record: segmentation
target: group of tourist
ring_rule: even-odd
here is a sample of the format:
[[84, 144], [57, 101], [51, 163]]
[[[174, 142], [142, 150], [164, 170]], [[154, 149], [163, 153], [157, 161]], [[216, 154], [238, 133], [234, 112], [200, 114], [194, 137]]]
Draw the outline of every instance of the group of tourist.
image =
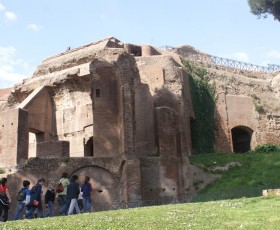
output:
[[[30, 188], [30, 180], [23, 180], [22, 187], [18, 193], [16, 198], [17, 202], [17, 208], [13, 220], [19, 220], [25, 209], [25, 218], [27, 219], [49, 217], [54, 216], [54, 209], [55, 199], [57, 198], [60, 204], [59, 215], [68, 215], [81, 213], [81, 211], [86, 212], [90, 212], [92, 208], [92, 201], [91, 197], [92, 187], [90, 183], [90, 177], [86, 176], [81, 186], [78, 182], [79, 177], [73, 174], [70, 181], [68, 175], [65, 171], [61, 177], [57, 185], [49, 184], [46, 192], [44, 196], [45, 206], [47, 211], [45, 213], [42, 198], [43, 194], [42, 190], [42, 186], [46, 183], [44, 178], [39, 179], [36, 185]], [[2, 178], [0, 184], [0, 217], [2, 217], [5, 223], [8, 219], [8, 214], [9, 206], [12, 201], [9, 191], [7, 178]]]

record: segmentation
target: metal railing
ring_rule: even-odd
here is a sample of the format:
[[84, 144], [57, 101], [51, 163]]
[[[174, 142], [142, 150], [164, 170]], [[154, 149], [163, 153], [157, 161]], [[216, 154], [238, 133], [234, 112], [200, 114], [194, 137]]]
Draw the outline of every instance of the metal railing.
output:
[[[267, 73], [271, 73], [275, 71], [279, 71], [280, 69], [280, 65], [272, 64], [268, 64], [267, 67], [263, 66], [256, 65], [248, 63], [230, 59], [215, 56], [201, 53], [203, 54], [193, 54], [189, 57], [192, 61], [203, 62], [207, 64], [212, 64], [220, 66], [223, 66], [231, 68], [249, 71], [260, 72]], [[164, 49], [168, 51], [173, 51], [179, 48], [177, 48], [170, 46], [164, 46], [159, 48]], [[183, 54], [179, 52], [180, 56], [181, 55]]]

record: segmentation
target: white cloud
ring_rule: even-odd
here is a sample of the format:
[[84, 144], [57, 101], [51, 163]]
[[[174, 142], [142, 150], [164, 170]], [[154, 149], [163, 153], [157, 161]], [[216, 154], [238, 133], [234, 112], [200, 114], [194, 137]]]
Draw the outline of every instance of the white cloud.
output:
[[279, 51], [274, 50], [269, 52], [265, 55], [268, 57], [276, 58], [280, 58], [280, 51]]
[[0, 11], [3, 11], [5, 9], [4, 5], [0, 3]]
[[5, 16], [7, 20], [11, 21], [15, 21], [17, 18], [16, 14], [12, 12], [8, 11], [6, 13], [5, 11]]
[[28, 77], [27, 74], [31, 73], [31, 69], [28, 63], [16, 57], [16, 50], [13, 46], [3, 47], [0, 46], [0, 88], [4, 88], [9, 87], [15, 84], [16, 83], [18, 83], [23, 79]]
[[26, 26], [28, 27], [28, 29], [35, 31], [37, 31], [43, 28], [42, 27], [41, 25], [34, 24], [30, 24]]
[[234, 57], [232, 58], [242, 62], [248, 62], [249, 60], [249, 59], [248, 55], [244, 52], [237, 52], [235, 53], [230, 56]]

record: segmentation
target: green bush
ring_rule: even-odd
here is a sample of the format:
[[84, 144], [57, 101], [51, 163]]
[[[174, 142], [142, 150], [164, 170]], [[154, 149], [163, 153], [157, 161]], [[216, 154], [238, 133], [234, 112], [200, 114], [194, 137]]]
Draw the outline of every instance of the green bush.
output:
[[275, 144], [261, 144], [263, 145], [259, 145], [255, 148], [254, 152], [263, 153], [267, 153], [280, 152], [280, 146]]

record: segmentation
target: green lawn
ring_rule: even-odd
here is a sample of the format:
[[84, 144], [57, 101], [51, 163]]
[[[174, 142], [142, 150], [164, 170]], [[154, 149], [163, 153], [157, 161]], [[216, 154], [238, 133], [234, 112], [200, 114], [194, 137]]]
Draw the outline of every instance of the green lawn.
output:
[[[234, 167], [227, 171], [223, 171], [215, 172], [222, 174], [221, 178], [203, 190], [194, 200], [200, 202], [172, 205], [159, 206], [91, 213], [92, 214], [83, 214], [66, 217], [58, 217], [41, 219], [14, 221], [0, 224], [0, 229], [90, 229], [204, 229], [280, 229], [280, 198], [273, 197], [267, 198], [260, 197], [262, 189], [267, 188], [280, 188], [280, 153], [260, 153], [253, 152], [245, 154], [203, 154], [190, 157], [190, 163], [199, 165], [207, 171], [210, 167], [223, 166], [231, 162], [239, 162], [241, 166]], [[212, 194], [218, 194], [216, 198]], [[218, 201], [207, 201], [212, 199]], [[240, 192], [231, 192], [236, 190]]]
[[239, 167], [235, 167], [229, 170], [224, 172], [220, 171], [214, 172], [222, 175], [222, 178], [218, 180], [214, 183], [208, 186], [201, 193], [210, 192], [219, 192], [223, 191], [239, 189], [243, 189], [247, 190], [261, 188], [259, 189], [268, 188], [280, 188], [280, 153], [253, 153], [241, 154], [201, 154], [190, 157], [191, 164], [198, 164], [207, 171], [211, 167], [219, 166], [223, 166], [231, 162], [238, 162], [242, 165]]
[[81, 214], [68, 217], [58, 217], [41, 219], [14, 221], [0, 224], [0, 229], [92, 229], [181, 229], [257, 229], [280, 229], [280, 217], [279, 213], [280, 207], [280, 198], [260, 198], [245, 198], [229, 200], [171, 205], [149, 207], [110, 211], [87, 214]]

